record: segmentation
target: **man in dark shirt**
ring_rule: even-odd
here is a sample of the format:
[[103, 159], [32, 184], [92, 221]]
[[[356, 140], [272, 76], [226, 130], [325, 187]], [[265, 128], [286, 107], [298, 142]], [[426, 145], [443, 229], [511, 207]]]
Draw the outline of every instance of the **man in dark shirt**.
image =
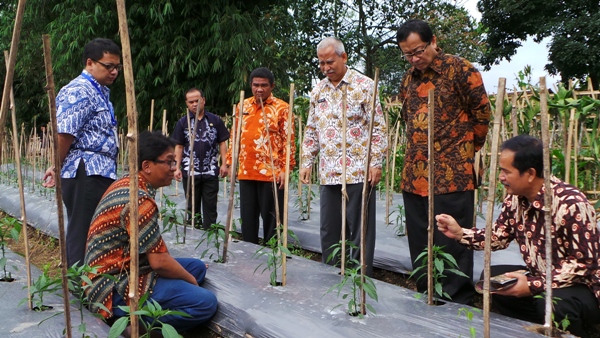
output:
[[[403, 78], [399, 95], [402, 102], [402, 117], [406, 124], [407, 144], [401, 185], [406, 213], [406, 222], [410, 253], [414, 269], [422, 263], [413, 261], [427, 246], [428, 210], [428, 91], [433, 88], [435, 97], [434, 108], [434, 158], [435, 162], [434, 177], [434, 213], [447, 213], [459, 220], [459, 224], [469, 228], [473, 225], [475, 180], [474, 161], [475, 152], [483, 146], [487, 134], [490, 115], [490, 108], [480, 73], [466, 60], [456, 56], [444, 54], [438, 47], [436, 37], [427, 23], [420, 20], [409, 20], [398, 29], [397, 40], [405, 58], [412, 65]], [[436, 231], [434, 235], [434, 244], [444, 247], [444, 251], [455, 258], [459, 267], [468, 277], [450, 274], [442, 280], [443, 290], [454, 302], [469, 303], [475, 293], [472, 285], [473, 265], [473, 253]], [[421, 293], [427, 289], [427, 278], [420, 278], [416, 286]]]
[[[175, 150], [177, 165], [175, 176], [177, 180], [183, 179], [184, 193], [188, 194], [187, 187], [191, 172], [193, 169], [194, 181], [194, 211], [196, 215], [202, 206], [201, 218], [196, 218], [199, 223], [194, 225], [199, 228], [200, 222], [205, 230], [217, 221], [217, 197], [219, 189], [219, 176], [224, 177], [228, 175], [228, 168], [225, 163], [227, 150], [226, 142], [229, 138], [229, 133], [220, 117], [205, 110], [205, 99], [202, 91], [193, 87], [186, 94], [187, 114], [177, 122], [172, 137], [177, 144]], [[187, 199], [187, 209], [191, 216], [192, 210], [191, 190]], [[193, 152], [190, 155], [190, 140], [194, 133]], [[218, 155], [221, 155], [221, 166], [218, 165]], [[191, 127], [187, 124], [190, 120]]]

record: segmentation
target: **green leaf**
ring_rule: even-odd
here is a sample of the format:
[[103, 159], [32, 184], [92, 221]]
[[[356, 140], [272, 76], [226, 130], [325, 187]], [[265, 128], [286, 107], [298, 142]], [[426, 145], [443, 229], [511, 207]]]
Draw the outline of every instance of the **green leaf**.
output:
[[116, 320], [114, 324], [112, 325], [110, 329], [108, 338], [116, 338], [120, 337], [123, 332], [124, 332], [126, 328], [129, 323], [129, 318], [127, 315]]

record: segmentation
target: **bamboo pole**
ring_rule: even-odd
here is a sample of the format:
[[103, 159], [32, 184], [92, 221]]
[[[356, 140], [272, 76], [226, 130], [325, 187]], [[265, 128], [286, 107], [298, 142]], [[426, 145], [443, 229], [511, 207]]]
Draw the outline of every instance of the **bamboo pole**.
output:
[[493, 217], [497, 177], [494, 173], [496, 172], [498, 155], [500, 126], [502, 121], [503, 108], [506, 78], [499, 78], [495, 113], [493, 122], [492, 143], [491, 147], [489, 185], [487, 210], [486, 215], [486, 232], [484, 250], [484, 305], [483, 309], [484, 319], [484, 338], [490, 338], [490, 311], [491, 307], [490, 290], [491, 240], [492, 233]]
[[[12, 82], [9, 89], [11, 94], [9, 96], [10, 102], [13, 137], [13, 144], [15, 155], [15, 160], [18, 184], [20, 195], [20, 202], [22, 230], [22, 235], [24, 239], [24, 244], [26, 264], [27, 283], [28, 295], [28, 303], [29, 309], [33, 309], [32, 299], [30, 291], [31, 287], [31, 267], [29, 251], [29, 244], [27, 226], [26, 208], [22, 175], [21, 162], [21, 149], [18, 145], [17, 136], [16, 111], [13, 88], [12, 89]], [[5, 58], [6, 56], [6, 50], [5, 52]]]
[[[371, 160], [370, 162], [372, 142], [372, 138], [375, 113], [377, 106], [379, 72], [379, 68], [375, 68], [374, 83], [372, 102], [369, 122], [367, 134], [368, 132], [366, 155], [364, 171], [364, 179], [362, 192], [361, 215], [361, 233], [360, 244], [361, 282], [360, 286], [361, 294], [361, 312], [364, 316], [366, 313], [366, 293], [364, 288], [366, 271], [366, 264], [365, 260], [367, 228], [369, 226], [368, 221], [368, 206], [371, 193], [375, 187], [370, 185], [368, 178]], [[375, 227], [375, 224], [370, 225]]]
[[[302, 146], [303, 142], [302, 125], [302, 120], [301, 116], [298, 116], [298, 133], [297, 135], [299, 142], [298, 141], [299, 146], [297, 150], [299, 155], [298, 158], [299, 159], [298, 168], [302, 168]], [[298, 178], [298, 185], [297, 190], [298, 200], [301, 202], [302, 196], [302, 180]], [[302, 203], [299, 203], [299, 205], [302, 205]]]
[[[61, 272], [63, 276], [67, 276], [67, 264], [66, 245], [64, 223], [64, 216], [62, 194], [62, 181], [60, 176], [62, 165], [58, 151], [53, 151], [53, 159], [55, 171], [55, 198], [57, 206], [57, 211], [59, 235], [61, 268]], [[45, 33], [42, 37], [43, 41], [44, 55], [44, 60], [47, 84], [45, 89], [47, 90], [50, 115], [53, 142], [54, 146], [58, 147], [58, 139], [56, 115], [55, 85], [54, 81], [51, 52], [50, 36]], [[67, 337], [71, 337], [71, 321], [68, 282], [66, 278], [62, 278], [63, 303], [65, 318], [65, 332]]]
[[347, 220], [346, 211], [348, 198], [347, 191], [347, 179], [346, 175], [347, 165], [347, 84], [343, 84], [342, 111], [342, 158], [341, 156], [342, 164], [342, 184], [341, 191], [342, 207], [341, 214], [342, 218], [341, 227], [341, 255], [340, 259], [341, 269], [340, 273], [343, 279], [345, 274], [346, 252], [346, 228]]
[[552, 214], [551, 210], [552, 202], [552, 188], [550, 180], [551, 175], [550, 152], [549, 126], [548, 105], [548, 96], [545, 77], [540, 77], [540, 99], [541, 127], [543, 147], [544, 181], [545, 190], [544, 197], [544, 208], [543, 206], [545, 226], [544, 230], [546, 262], [545, 294], [545, 321], [544, 326], [546, 329], [546, 335], [550, 336], [552, 329], [552, 275]]
[[[196, 133], [198, 129], [198, 119], [200, 103], [198, 102], [194, 116], [194, 125], [192, 133], [190, 135], [189, 131], [191, 127], [191, 120], [187, 111], [186, 112], [187, 121], [188, 125], [189, 145], [189, 154], [188, 176], [186, 188], [186, 209], [187, 207], [187, 200], [189, 199], [191, 206], [191, 213], [190, 217], [191, 221], [191, 229], [195, 228], [195, 189], [194, 156], [194, 148]], [[186, 236], [187, 222], [185, 222], [183, 232], [183, 244], [187, 243], [186, 242]]]
[[[125, 0], [117, 0], [117, 5], [119, 25], [119, 31], [122, 44], [123, 60], [123, 69], [125, 84], [127, 108], [128, 126], [128, 132], [127, 136], [129, 149], [130, 195], [129, 208], [130, 206], [130, 252], [131, 258], [129, 290], [130, 306], [131, 313], [137, 311], [139, 299], [138, 289], [139, 277], [139, 234], [138, 223], [139, 219], [138, 200], [138, 194], [139, 190], [137, 177], [138, 175], [138, 119], [138, 115], [136, 105], [134, 79], [132, 65], [132, 59], [128, 29], [125, 4]], [[139, 333], [139, 322], [137, 316], [131, 316], [131, 337], [138, 337]]]
[[512, 109], [511, 117], [512, 133], [513, 137], [518, 136], [519, 130], [518, 132], [517, 114], [518, 116], [517, 105], [517, 89], [513, 87], [513, 93], [511, 103], [511, 111]]
[[[385, 186], [385, 220], [386, 228], [390, 223], [390, 218], [389, 220], [390, 212], [391, 197], [390, 188], [390, 162], [389, 164], [390, 158], [390, 148], [389, 145], [386, 149], [385, 160], [386, 161], [385, 168], [386, 175]], [[390, 126], [389, 119], [389, 113], [384, 114], [386, 126]], [[387, 134], [388, 144], [391, 144], [392, 138], [391, 132]]]
[[154, 110], [154, 104], [155, 100], [153, 98], [151, 101], [150, 118], [150, 123], [148, 129], [150, 131], [154, 130], [153, 129]]
[[241, 130], [243, 122], [244, 97], [244, 93], [243, 89], [240, 93], [239, 113], [236, 120], [236, 105], [233, 106], [233, 125], [236, 126], [232, 147], [232, 156], [230, 168], [230, 185], [227, 217], [225, 229], [225, 238], [223, 246], [223, 252], [222, 257], [223, 263], [227, 263], [227, 253], [230, 236], [230, 230], [233, 224], [234, 195], [235, 191], [235, 185], [237, 173], [237, 165], [239, 153]]
[[433, 305], [434, 284], [433, 283], [433, 254], [434, 222], [434, 167], [435, 163], [434, 154], [435, 112], [434, 89], [430, 89], [428, 92], [428, 244], [427, 248], [428, 252], [427, 276], [428, 294], [428, 304]]
[[[19, 0], [15, 17], [15, 20], [10, 47], [10, 53], [7, 59], [7, 69], [5, 79], [0, 107], [0, 126], [5, 126], [7, 112], [10, 100], [10, 92], [12, 88], [16, 58], [20, 38], [21, 30], [25, 7], [26, 0]], [[0, 128], [0, 148], [3, 147], [5, 135], [5, 128]]]
[[[289, 179], [291, 155], [291, 135], [294, 122], [293, 112], [294, 102], [294, 83], [290, 83], [290, 92], [289, 107], [287, 131], [286, 153], [284, 190], [283, 221], [283, 247], [287, 248], [288, 240], [287, 232], [288, 232], [289, 194]], [[287, 264], [286, 253], [282, 252], [282, 286], [285, 286], [287, 281]]]

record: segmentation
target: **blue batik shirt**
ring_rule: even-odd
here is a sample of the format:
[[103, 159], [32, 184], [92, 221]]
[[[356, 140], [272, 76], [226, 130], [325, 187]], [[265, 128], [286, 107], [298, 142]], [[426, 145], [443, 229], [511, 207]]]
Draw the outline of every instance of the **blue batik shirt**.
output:
[[[191, 135], [196, 127], [196, 123], [198, 123], [194, 141], [194, 152], [193, 156], [194, 176], [203, 175], [218, 176], [219, 172], [218, 161], [219, 153], [219, 144], [229, 139], [230, 134], [220, 117], [212, 113], [205, 111], [204, 116], [198, 121], [194, 114], [188, 111], [188, 115], [182, 117], [176, 124], [172, 137], [178, 145], [183, 145], [182, 168], [182, 175], [187, 178], [190, 170], [190, 151], [189, 147]], [[188, 116], [192, 126], [188, 129]]]
[[117, 179], [116, 168], [116, 161], [118, 153], [118, 144], [116, 128], [116, 121], [112, 104], [109, 99], [110, 90], [105, 86], [100, 85], [89, 72], [83, 70], [82, 74], [61, 89], [56, 99], [58, 133], [66, 133], [74, 136], [74, 140], [62, 165], [61, 178], [75, 178], [80, 161], [84, 161], [87, 176], [98, 175], [113, 179]]

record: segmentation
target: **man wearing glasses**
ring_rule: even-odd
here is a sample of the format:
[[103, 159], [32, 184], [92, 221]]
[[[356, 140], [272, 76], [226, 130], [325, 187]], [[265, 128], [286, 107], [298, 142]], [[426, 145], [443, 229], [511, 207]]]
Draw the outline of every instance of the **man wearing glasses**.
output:
[[[108, 187], [117, 177], [116, 161], [118, 152], [117, 123], [112, 103], [109, 99], [110, 90], [106, 86], [113, 84], [122, 68], [120, 61], [121, 50], [112, 40], [97, 38], [85, 45], [83, 55], [84, 68], [81, 74], [60, 90], [56, 100], [57, 108], [58, 142], [56, 146], [62, 165], [60, 176], [62, 180], [62, 197], [67, 210], [68, 220], [66, 238], [67, 262], [70, 267], [75, 263], [83, 264], [87, 234], [95, 208]], [[52, 188], [55, 184], [55, 170], [52, 166], [45, 173], [43, 186]]]
[[[397, 40], [403, 56], [412, 66], [405, 74], [401, 84], [399, 97], [402, 101], [402, 117], [406, 125], [407, 143], [401, 186], [406, 214], [406, 222], [410, 253], [414, 268], [421, 266], [421, 262], [414, 262], [415, 258], [427, 247], [428, 207], [428, 91], [434, 89], [434, 147], [435, 151], [434, 186], [434, 214], [450, 214], [462, 225], [468, 228], [473, 227], [474, 205], [474, 191], [477, 185], [474, 163], [475, 152], [483, 146], [488, 130], [490, 107], [480, 73], [470, 62], [460, 57], [446, 54], [438, 47], [436, 37], [427, 23], [420, 20], [409, 20], [400, 26], [397, 33]], [[461, 271], [467, 274], [467, 278], [450, 273], [442, 280], [444, 292], [448, 294], [453, 302], [469, 304], [474, 294], [473, 281], [473, 253], [435, 230], [433, 242], [455, 258]], [[427, 290], [427, 278], [420, 278], [417, 283], [418, 292]]]
[[[187, 209], [191, 220], [192, 210], [192, 192], [187, 190], [189, 177], [193, 170], [194, 182], [194, 208], [193, 213], [197, 214], [201, 207], [201, 217], [197, 217], [198, 223], [193, 224], [197, 228], [201, 227], [206, 230], [217, 221], [217, 202], [219, 187], [219, 176], [224, 177], [228, 175], [228, 169], [226, 163], [227, 146], [226, 142], [229, 138], [230, 134], [220, 117], [205, 110], [205, 99], [202, 91], [193, 87], [185, 94], [187, 107], [186, 114], [177, 123], [172, 136], [176, 143], [175, 152], [176, 163], [175, 180], [183, 180], [183, 185], [187, 200]], [[190, 144], [193, 136], [193, 149], [190, 155]], [[219, 154], [221, 158], [221, 167], [218, 163]]]

